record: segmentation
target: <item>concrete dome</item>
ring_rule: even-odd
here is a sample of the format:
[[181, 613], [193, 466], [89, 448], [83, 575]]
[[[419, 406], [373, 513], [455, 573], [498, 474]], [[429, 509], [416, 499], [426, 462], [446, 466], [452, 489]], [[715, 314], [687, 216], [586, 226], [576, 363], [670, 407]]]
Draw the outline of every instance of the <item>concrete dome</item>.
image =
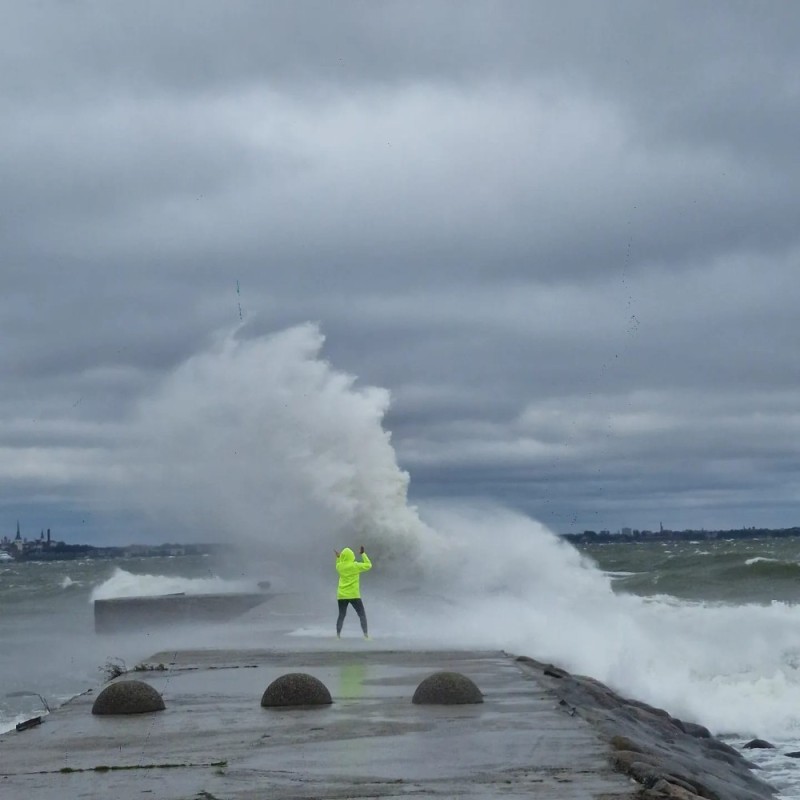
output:
[[94, 702], [92, 709], [92, 714], [101, 715], [112, 715], [145, 713], [164, 710], [165, 704], [160, 694], [151, 686], [143, 681], [135, 680], [124, 680], [112, 684], [103, 689]]
[[288, 707], [330, 705], [332, 700], [329, 690], [320, 680], [307, 673], [289, 673], [281, 676], [272, 682], [265, 691], [261, 700], [261, 705], [265, 707]]
[[461, 673], [445, 671], [441, 671], [433, 674], [423, 680], [418, 686], [412, 699], [413, 704], [475, 704], [483, 702], [483, 695], [473, 681]]

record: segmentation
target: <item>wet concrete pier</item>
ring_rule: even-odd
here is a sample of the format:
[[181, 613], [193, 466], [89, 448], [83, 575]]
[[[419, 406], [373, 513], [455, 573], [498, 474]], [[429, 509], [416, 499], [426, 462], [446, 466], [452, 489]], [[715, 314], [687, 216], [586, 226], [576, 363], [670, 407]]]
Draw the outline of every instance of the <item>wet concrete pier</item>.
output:
[[[608, 746], [585, 721], [568, 713], [553, 693], [512, 658], [499, 652], [384, 650], [367, 641], [344, 639], [325, 650], [202, 650], [155, 654], [145, 663], [166, 668], [125, 675], [151, 683], [163, 696], [167, 710], [151, 714], [113, 717], [95, 717], [90, 712], [97, 691], [79, 696], [47, 717], [36, 729], [0, 736], [0, 796], [11, 799], [60, 800], [65, 797], [154, 798], [161, 800], [255, 800], [267, 797], [308, 798], [414, 797], [588, 799], [620, 800], [634, 797], [641, 786], [611, 768]], [[276, 678], [288, 672], [308, 672], [323, 681], [332, 693], [333, 705], [311, 709], [269, 709], [259, 706], [263, 690]], [[469, 676], [484, 693], [484, 704], [459, 706], [420, 706], [410, 703], [417, 684], [434, 671], [451, 669]]]

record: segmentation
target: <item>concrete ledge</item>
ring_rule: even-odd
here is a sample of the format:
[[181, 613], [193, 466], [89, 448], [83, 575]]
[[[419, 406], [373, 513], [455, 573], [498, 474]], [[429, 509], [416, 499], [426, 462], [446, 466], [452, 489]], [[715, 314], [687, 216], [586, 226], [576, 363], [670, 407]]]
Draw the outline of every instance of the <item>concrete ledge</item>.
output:
[[263, 593], [221, 593], [217, 594], [182, 594], [117, 598], [94, 601], [94, 614], [95, 632], [108, 633], [127, 629], [202, 622], [226, 621], [240, 615], [266, 601], [271, 595]]
[[[305, 652], [215, 651], [157, 654], [148, 660], [168, 663], [168, 671], [148, 673], [148, 680], [165, 698], [167, 710], [154, 715], [100, 717], [91, 715], [92, 694], [81, 696], [52, 713], [38, 729], [0, 736], [0, 784], [4, 796], [56, 800], [66, 797], [112, 797], [116, 800], [215, 798], [253, 800], [269, 796], [290, 800], [364, 798], [459, 798], [479, 800], [501, 796], [507, 800], [632, 800], [640, 786], [611, 767], [608, 746], [583, 719], [565, 714], [554, 695], [504, 653], [464, 652], [350, 650], [345, 643], [339, 650]], [[335, 704], [297, 714], [276, 714], [258, 704], [263, 687], [287, 671], [311, 670], [329, 687]], [[484, 692], [484, 704], [455, 706], [418, 706], [410, 702], [418, 682], [436, 670], [453, 670], [472, 676]]]

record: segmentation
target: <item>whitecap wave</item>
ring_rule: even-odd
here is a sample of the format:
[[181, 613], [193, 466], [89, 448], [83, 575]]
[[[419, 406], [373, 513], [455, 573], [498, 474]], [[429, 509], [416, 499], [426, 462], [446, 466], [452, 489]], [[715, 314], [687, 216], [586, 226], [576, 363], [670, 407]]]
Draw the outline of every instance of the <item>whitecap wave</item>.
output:
[[[438, 505], [417, 510], [407, 502], [408, 475], [400, 469], [383, 420], [390, 403], [388, 393], [334, 369], [321, 355], [323, 336], [314, 325], [302, 325], [268, 337], [247, 337], [240, 331], [221, 336], [210, 348], [179, 366], [137, 410], [109, 479], [123, 508], [136, 501], [162, 525], [190, 536], [242, 545], [251, 566], [267, 572], [255, 559], [278, 565], [278, 573], [300, 594], [319, 587], [319, 575], [332, 582], [332, 550], [364, 543], [377, 568], [363, 580], [366, 593], [396, 590], [380, 616], [369, 623], [375, 632], [451, 646], [493, 647], [545, 659], [611, 684], [614, 688], [720, 731], [749, 731], [766, 736], [800, 729], [800, 672], [797, 667], [800, 607], [786, 604], [733, 606], [614, 594], [611, 578], [540, 524], [518, 513], [490, 507]], [[240, 584], [213, 577], [197, 579], [133, 574], [120, 570], [92, 592], [92, 599], [135, 595], [237, 590]], [[674, 544], [661, 544], [666, 559], [675, 559]]]
[[93, 589], [90, 596], [90, 602], [121, 597], [154, 596], [173, 594], [191, 594], [228, 593], [257, 591], [256, 582], [248, 580], [228, 580], [215, 576], [204, 578], [190, 578], [171, 575], [134, 574], [117, 567], [111, 577]]
[[765, 736], [789, 735], [800, 730], [800, 649], [795, 632], [800, 625], [800, 606], [785, 603], [733, 605], [720, 602], [687, 601], [668, 595], [645, 597], [614, 593], [611, 578], [537, 522], [509, 510], [441, 507], [425, 518], [445, 540], [445, 548], [437, 547], [434, 578], [437, 591], [452, 601], [438, 606], [429, 601], [397, 624], [397, 633], [435, 639], [445, 645], [497, 648], [557, 663], [572, 671], [593, 676], [625, 694], [650, 702], [686, 719], [700, 722], [713, 730]]

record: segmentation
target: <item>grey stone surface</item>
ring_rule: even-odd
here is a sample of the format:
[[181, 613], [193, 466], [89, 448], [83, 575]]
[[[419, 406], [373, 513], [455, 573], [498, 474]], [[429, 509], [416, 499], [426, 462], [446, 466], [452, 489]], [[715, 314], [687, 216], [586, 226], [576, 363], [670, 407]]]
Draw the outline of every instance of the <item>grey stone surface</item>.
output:
[[751, 764], [733, 748], [710, 736], [706, 728], [674, 718], [666, 711], [620, 695], [594, 679], [553, 670], [550, 666], [522, 656], [517, 661], [552, 690], [569, 713], [587, 720], [608, 742], [614, 752], [612, 758], [615, 767], [641, 784], [645, 791], [644, 797], [707, 798], [725, 800], [772, 800], [777, 790], [753, 775]]
[[264, 692], [261, 699], [261, 705], [265, 707], [304, 707], [330, 705], [332, 700], [329, 690], [321, 680], [307, 673], [289, 673], [276, 678], [267, 688]]
[[[0, 796], [29, 800], [62, 800], [66, 797], [112, 797], [116, 800], [190, 800], [212, 797], [222, 800], [385, 798], [441, 798], [530, 800], [631, 800], [641, 787], [611, 767], [608, 744], [581, 718], [567, 714], [549, 689], [501, 652], [378, 650], [375, 642], [335, 640], [325, 650], [299, 651], [296, 637], [276, 638], [277, 650], [203, 650], [155, 654], [148, 662], [168, 665], [168, 671], [148, 674], [148, 680], [163, 693], [168, 709], [160, 714], [107, 717], [88, 714], [93, 695], [82, 695], [52, 713], [38, 729], [0, 736]], [[275, 713], [257, 704], [264, 687], [286, 672], [311, 672], [329, 687], [335, 703], [297, 713]], [[409, 701], [421, 679], [441, 669], [469, 674], [485, 693], [483, 705], [417, 706]]]
[[129, 597], [95, 600], [93, 604], [95, 629], [99, 633], [110, 633], [127, 630], [204, 622], [216, 622], [228, 620], [238, 616], [268, 600], [271, 595], [263, 593], [226, 593], [189, 595], [180, 593], [168, 595]]
[[165, 704], [162, 697], [157, 690], [145, 682], [137, 680], [120, 680], [106, 686], [96, 698], [92, 707], [92, 714], [99, 715], [114, 715], [141, 714], [165, 710]]
[[475, 704], [483, 702], [483, 696], [476, 684], [469, 678], [461, 673], [449, 671], [439, 671], [425, 678], [418, 686], [412, 698], [412, 703], [419, 704], [453, 705], [466, 704]]
[[775, 745], [765, 740], [758, 738], [749, 741], [742, 747], [745, 749], [774, 749]]

